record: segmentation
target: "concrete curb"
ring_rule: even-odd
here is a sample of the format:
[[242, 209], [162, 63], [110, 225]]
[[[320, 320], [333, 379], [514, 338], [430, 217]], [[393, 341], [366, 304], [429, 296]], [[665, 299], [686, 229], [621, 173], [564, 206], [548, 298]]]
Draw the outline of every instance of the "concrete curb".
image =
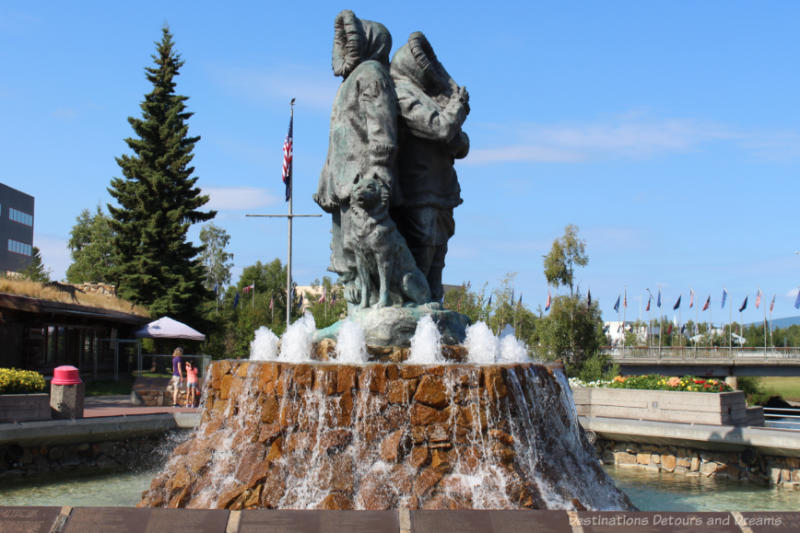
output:
[[200, 413], [177, 412], [173, 413], [116, 416], [63, 420], [56, 420], [0, 424], [0, 445], [14, 443], [22, 445], [39, 445], [94, 442], [132, 438], [179, 429], [191, 429], [197, 426], [200, 420]]

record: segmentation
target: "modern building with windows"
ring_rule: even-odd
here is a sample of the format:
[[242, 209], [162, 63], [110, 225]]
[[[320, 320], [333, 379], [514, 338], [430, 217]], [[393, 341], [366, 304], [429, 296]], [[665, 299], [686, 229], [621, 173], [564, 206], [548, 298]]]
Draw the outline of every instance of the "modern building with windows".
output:
[[0, 274], [11, 271], [16, 272], [26, 269], [31, 263], [33, 254], [34, 197], [0, 183]]

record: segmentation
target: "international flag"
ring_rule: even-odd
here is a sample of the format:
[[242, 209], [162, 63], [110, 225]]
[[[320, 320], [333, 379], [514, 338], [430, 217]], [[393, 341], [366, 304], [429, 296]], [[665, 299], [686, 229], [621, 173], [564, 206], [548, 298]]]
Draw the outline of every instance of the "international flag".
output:
[[689, 308], [691, 308], [693, 307], [694, 299], [694, 293], [693, 289], [690, 289], [690, 299]]
[[217, 295], [219, 290], [219, 284], [215, 284], [215, 285], [213, 289], [214, 294]]
[[274, 310], [274, 298], [275, 297], [271, 296], [269, 304], [269, 308], [270, 310]]
[[233, 308], [234, 310], [237, 306], [239, 302], [239, 294], [238, 291], [235, 295], [234, 301], [233, 304]]
[[667, 331], [667, 335], [671, 335], [673, 330], [673, 325], [674, 324], [670, 323]]
[[512, 287], [511, 297], [509, 303], [512, 307], [513, 306], [515, 298], [515, 291]]
[[494, 296], [490, 294], [490, 295], [487, 305], [488, 306], [490, 307], [492, 303], [492, 296]]
[[746, 309], [747, 305], [748, 297], [746, 296], [741, 305], [739, 309], [739, 312], [741, 312]]
[[303, 294], [300, 294], [298, 302], [298, 307], [302, 308], [303, 306], [304, 299], [303, 298]]
[[673, 310], [676, 310], [680, 308], [681, 301], [682, 295], [679, 295], [679, 297], [673, 307]]
[[648, 297], [647, 305], [645, 310], [649, 312], [650, 311], [651, 301], [651, 297]]
[[521, 306], [522, 302], [522, 292], [517, 303], [518, 306]]
[[549, 291], [548, 294], [546, 302], [545, 311], [549, 311], [549, 309], [551, 305], [551, 295]]
[[702, 311], [704, 311], [708, 309], [710, 304], [710, 295], [709, 295], [706, 302], [705, 303], [702, 309]]
[[242, 291], [243, 294], [247, 294], [254, 289], [254, 283], [243, 288]]
[[681, 335], [685, 335], [686, 328], [686, 324], [683, 324], [681, 327], [680, 331]]
[[800, 309], [800, 290], [799, 288], [796, 300], [794, 304], [794, 306], [796, 309]]
[[590, 308], [592, 302], [590, 289], [587, 292], [587, 308]]
[[760, 305], [762, 296], [762, 293], [760, 289], [758, 289], [756, 297], [755, 305], [756, 309], [758, 309]]
[[620, 300], [621, 297], [619, 295], [614, 306], [613, 305], [613, 309], [618, 313], [619, 312]]
[[657, 302], [656, 304], [660, 309], [661, 305], [661, 290], [659, 289], [657, 297]]
[[324, 303], [326, 300], [326, 289], [324, 286], [323, 289], [322, 294], [319, 300], [319, 303]]
[[334, 291], [331, 296], [331, 305], [335, 305], [336, 301], [336, 295], [335, 291]]
[[626, 308], [627, 308], [627, 293], [626, 291], [624, 292], [623, 307]]
[[724, 287], [723, 289], [721, 303], [721, 308], [724, 308], [726, 303], [727, 297], [728, 294], [726, 289]]
[[773, 298], [772, 298], [769, 310], [771, 314], [773, 312], [775, 303], [775, 299], [776, 295], [773, 295]]
[[[283, 144], [282, 179], [282, 180], [285, 185], [285, 201], [289, 201], [291, 197], [292, 185], [291, 181], [292, 179], [293, 143], [293, 110], [290, 116], [290, 121], [286, 138]], [[294, 102], [294, 99], [292, 99], [292, 106]]]

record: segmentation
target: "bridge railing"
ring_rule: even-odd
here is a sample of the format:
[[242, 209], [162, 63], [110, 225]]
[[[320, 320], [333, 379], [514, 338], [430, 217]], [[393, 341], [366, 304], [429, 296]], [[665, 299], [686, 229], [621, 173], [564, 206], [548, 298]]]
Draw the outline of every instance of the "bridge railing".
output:
[[671, 346], [667, 347], [649, 346], [606, 346], [601, 348], [602, 352], [613, 357], [615, 360], [636, 359], [717, 359], [800, 359], [800, 347], [747, 347], [697, 347], [691, 346], [681, 347]]

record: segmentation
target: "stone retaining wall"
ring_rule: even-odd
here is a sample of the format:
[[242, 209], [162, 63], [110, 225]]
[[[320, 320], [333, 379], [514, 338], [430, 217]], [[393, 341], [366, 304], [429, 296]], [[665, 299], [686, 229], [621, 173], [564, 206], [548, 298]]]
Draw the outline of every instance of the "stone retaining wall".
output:
[[175, 446], [187, 438], [190, 432], [186, 431], [175, 431], [165, 434], [156, 434], [140, 438], [102, 442], [22, 446], [16, 443], [12, 443], [0, 445], [0, 480], [58, 473], [96, 473], [119, 471], [142, 470], [162, 464]]
[[662, 472], [673, 473], [690, 477], [710, 477], [769, 483], [780, 487], [800, 489], [800, 457], [782, 457], [762, 455], [756, 449], [748, 449], [738, 452], [710, 451], [694, 449], [686, 447], [628, 442], [618, 442], [610, 440], [598, 439], [595, 444], [598, 455], [603, 463], [625, 468], [637, 468], [656, 473]]

